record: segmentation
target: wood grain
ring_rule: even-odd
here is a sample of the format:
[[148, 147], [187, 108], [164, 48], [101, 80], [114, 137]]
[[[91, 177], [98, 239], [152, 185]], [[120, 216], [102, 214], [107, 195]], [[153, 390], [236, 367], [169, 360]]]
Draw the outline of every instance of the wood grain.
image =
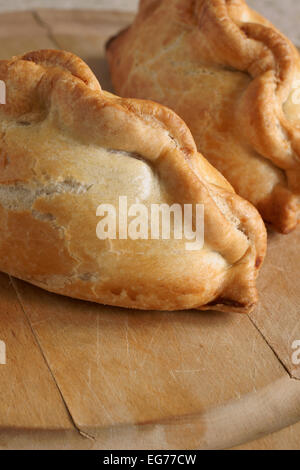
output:
[[[251, 317], [231, 314], [188, 312], [160, 313], [117, 309], [75, 300], [48, 293], [18, 280], [13, 280], [15, 291], [5, 275], [0, 275], [0, 340], [7, 340], [8, 352], [15, 359], [7, 366], [0, 366], [1, 386], [12, 410], [8, 413], [5, 403], [0, 404], [0, 448], [88, 448], [92, 449], [185, 448], [283, 448], [300, 448], [300, 386], [300, 382], [290, 377], [299, 377], [299, 371], [291, 362], [291, 341], [300, 338], [300, 313], [299, 256], [297, 248], [300, 238], [300, 230], [287, 237], [270, 235], [268, 256], [259, 284], [261, 303]], [[27, 13], [0, 15], [0, 52], [2, 59], [28, 50], [47, 47], [64, 48], [81, 56], [97, 74], [103, 88], [112, 90], [103, 45], [109, 37], [130, 23], [133, 15], [111, 12], [38, 10], [32, 14]], [[12, 328], [18, 330], [17, 339], [9, 334]]]
[[[0, 273], [0, 290], [1, 306], [0, 339], [6, 343], [6, 364], [0, 365], [0, 394], [1, 398], [0, 417], [1, 429], [10, 428], [26, 428], [30, 422], [31, 430], [38, 429], [57, 430], [62, 429], [69, 430], [73, 427], [67, 411], [54, 380], [52, 374], [43, 357], [33, 332], [17, 298], [16, 293], [7, 275]], [[0, 442], [3, 446], [3, 440], [0, 436]]]
[[269, 435], [253, 442], [232, 448], [232, 450], [299, 450], [300, 423], [295, 424], [295, 425], [285, 428], [278, 432]]
[[[6, 344], [7, 361], [6, 365], [0, 365], [0, 449], [47, 447], [53, 440], [53, 446], [57, 444], [57, 436], [61, 436], [61, 443], [66, 439], [79, 447], [86, 441], [79, 433], [71, 419], [69, 413], [55, 381], [18, 299], [12, 283], [7, 275], [0, 273], [0, 340]], [[53, 44], [44, 28], [40, 26], [32, 14], [28, 12], [21, 12], [16, 15], [12, 13], [2, 14], [0, 18], [0, 54], [3, 59], [41, 47], [52, 48]]]
[[[23, 307], [27, 313], [32, 327], [40, 343], [74, 420], [81, 429], [88, 433], [98, 427], [106, 427], [133, 423], [138, 424], [163, 420], [196, 413], [201, 414], [206, 410], [262, 388], [285, 375], [285, 371], [249, 320], [247, 316], [229, 315], [212, 312], [203, 313], [195, 312], [162, 313], [156, 312], [138, 312], [114, 308], [73, 300], [48, 293], [20, 281], [16, 281], [17, 288]], [[258, 349], [262, 357], [258, 364], [255, 353]]]
[[18, 13], [6, 13], [0, 15], [0, 53], [1, 59], [8, 59], [15, 55], [22, 54], [30, 50], [34, 49], [53, 48], [54, 45], [46, 31], [37, 21], [32, 13], [28, 12], [22, 12]]
[[269, 234], [269, 239], [267, 263], [263, 267], [259, 280], [259, 289], [261, 298], [261, 302], [251, 316], [252, 319], [265, 338], [268, 343], [276, 353], [289, 372], [291, 376], [300, 379], [300, 365], [296, 365], [292, 363], [293, 351], [292, 346], [295, 341], [300, 340], [300, 257], [298, 248], [300, 245], [300, 231], [299, 229], [288, 236], [283, 236], [273, 233]]
[[109, 91], [113, 91], [107, 62], [105, 56], [105, 44], [109, 38], [116, 34], [122, 29], [126, 28], [132, 21], [134, 17], [133, 13], [102, 11], [72, 11], [67, 14], [63, 11], [48, 9], [42, 9], [37, 11], [37, 16], [40, 22], [51, 32], [51, 36], [58, 48], [70, 51], [79, 56], [89, 65], [99, 80], [103, 89]]

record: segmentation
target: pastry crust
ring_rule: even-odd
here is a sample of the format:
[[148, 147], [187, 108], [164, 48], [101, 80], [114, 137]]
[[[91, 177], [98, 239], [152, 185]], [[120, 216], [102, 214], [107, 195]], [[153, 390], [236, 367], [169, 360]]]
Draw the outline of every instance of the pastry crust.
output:
[[[7, 104], [0, 106], [1, 140], [0, 185], [0, 270], [53, 292], [100, 303], [139, 309], [172, 310], [193, 308], [248, 312], [257, 300], [255, 280], [265, 255], [266, 243], [265, 227], [255, 208], [235, 194], [229, 183], [198, 153], [190, 132], [182, 120], [172, 111], [156, 103], [120, 98], [104, 91], [86, 64], [70, 53], [52, 50], [32, 52], [0, 63], [0, 77], [7, 85]], [[102, 203], [116, 204], [121, 195], [134, 202], [138, 200], [147, 206], [155, 203], [204, 204], [205, 218], [205, 243], [202, 250], [186, 251], [184, 240], [101, 240], [96, 237], [97, 207]]]
[[155, 100], [170, 107], [184, 119], [194, 136], [198, 149], [229, 181], [238, 193], [256, 206], [266, 222], [270, 223], [278, 232], [287, 233], [295, 229], [300, 219], [300, 62], [298, 50], [274, 26], [247, 6], [244, 0], [141, 0], [139, 12], [132, 26], [108, 43], [108, 56], [114, 86], [119, 95]]

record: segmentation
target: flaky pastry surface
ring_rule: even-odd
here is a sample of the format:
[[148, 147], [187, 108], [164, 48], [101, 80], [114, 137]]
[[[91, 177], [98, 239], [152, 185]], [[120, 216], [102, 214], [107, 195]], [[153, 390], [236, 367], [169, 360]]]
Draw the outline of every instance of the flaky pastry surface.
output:
[[[70, 53], [52, 50], [32, 52], [0, 63], [0, 77], [7, 85], [7, 104], [0, 106], [1, 147], [0, 182], [0, 270], [51, 291], [73, 297], [116, 306], [144, 309], [172, 310], [192, 308], [249, 311], [257, 300], [255, 281], [265, 254], [266, 236], [264, 225], [255, 208], [235, 194], [229, 183], [197, 152], [194, 140], [184, 122], [173, 111], [152, 102], [120, 98], [102, 90], [96, 78], [84, 62]], [[187, 252], [184, 240], [101, 240], [96, 237], [97, 208], [101, 203], [117, 204], [120, 195], [127, 196], [129, 203], [141, 202], [148, 207], [154, 203], [205, 204], [205, 243], [202, 250]]]
[[244, 0], [141, 0], [138, 14], [132, 26], [108, 43], [108, 54], [114, 86], [119, 95], [139, 98], [152, 99], [170, 107], [184, 119], [194, 136], [198, 149], [230, 182], [238, 193], [256, 206], [265, 220], [280, 232], [287, 233], [295, 229], [300, 219], [300, 66], [299, 53], [289, 40], [270, 23], [248, 7]]

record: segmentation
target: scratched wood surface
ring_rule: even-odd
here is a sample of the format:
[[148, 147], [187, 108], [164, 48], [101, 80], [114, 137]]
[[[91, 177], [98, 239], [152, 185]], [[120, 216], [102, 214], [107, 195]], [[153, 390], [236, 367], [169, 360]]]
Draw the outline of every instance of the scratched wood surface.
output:
[[[5, 341], [7, 350], [7, 365], [0, 365], [0, 448], [140, 449], [145, 448], [200, 449], [300, 449], [300, 368], [292, 363], [292, 343], [300, 338], [300, 307], [299, 252], [300, 234], [299, 230], [287, 237], [270, 234], [268, 255], [259, 284], [261, 303], [251, 316], [212, 312], [200, 313], [195, 311], [170, 313], [142, 312], [112, 308], [66, 298], [48, 293], [4, 274], [0, 274], [0, 340]], [[104, 89], [112, 90], [103, 49], [106, 39], [131, 22], [132, 16], [126, 13], [108, 12], [39, 10], [34, 12], [9, 13], [0, 15], [0, 57], [5, 58], [38, 48], [62, 48], [80, 55], [96, 73]]]

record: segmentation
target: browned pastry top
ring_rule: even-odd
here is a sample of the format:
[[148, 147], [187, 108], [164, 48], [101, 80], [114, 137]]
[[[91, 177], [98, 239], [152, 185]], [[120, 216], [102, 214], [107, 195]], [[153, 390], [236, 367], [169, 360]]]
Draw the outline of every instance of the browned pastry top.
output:
[[[0, 269], [51, 291], [83, 299], [131, 308], [170, 310], [189, 308], [209, 308], [212, 304], [223, 310], [249, 311], [257, 300], [255, 280], [265, 254], [266, 236], [264, 225], [256, 210], [247, 202], [238, 197], [224, 178], [198, 153], [190, 132], [182, 120], [172, 111], [156, 103], [120, 98], [102, 90], [97, 80], [88, 67], [77, 57], [67, 52], [48, 50], [32, 52], [0, 63], [0, 77], [7, 85], [7, 104], [0, 107], [1, 144], [0, 189]], [[195, 252], [184, 250], [184, 240], [99, 240], [96, 236], [97, 208], [100, 203], [117, 204], [119, 195], [126, 195], [131, 202], [141, 201], [148, 207], [154, 203], [205, 204], [205, 243], [203, 249]]]
[[185, 121], [191, 130], [198, 148], [211, 163], [218, 168], [234, 187], [238, 193], [256, 205], [266, 221], [272, 223], [277, 230], [287, 233], [295, 228], [300, 219], [300, 66], [299, 53], [289, 40], [285, 37], [270, 23], [248, 7], [244, 0], [142, 0], [137, 18], [131, 27], [108, 43], [108, 53], [114, 85], [120, 96], [154, 99], [174, 109]]

